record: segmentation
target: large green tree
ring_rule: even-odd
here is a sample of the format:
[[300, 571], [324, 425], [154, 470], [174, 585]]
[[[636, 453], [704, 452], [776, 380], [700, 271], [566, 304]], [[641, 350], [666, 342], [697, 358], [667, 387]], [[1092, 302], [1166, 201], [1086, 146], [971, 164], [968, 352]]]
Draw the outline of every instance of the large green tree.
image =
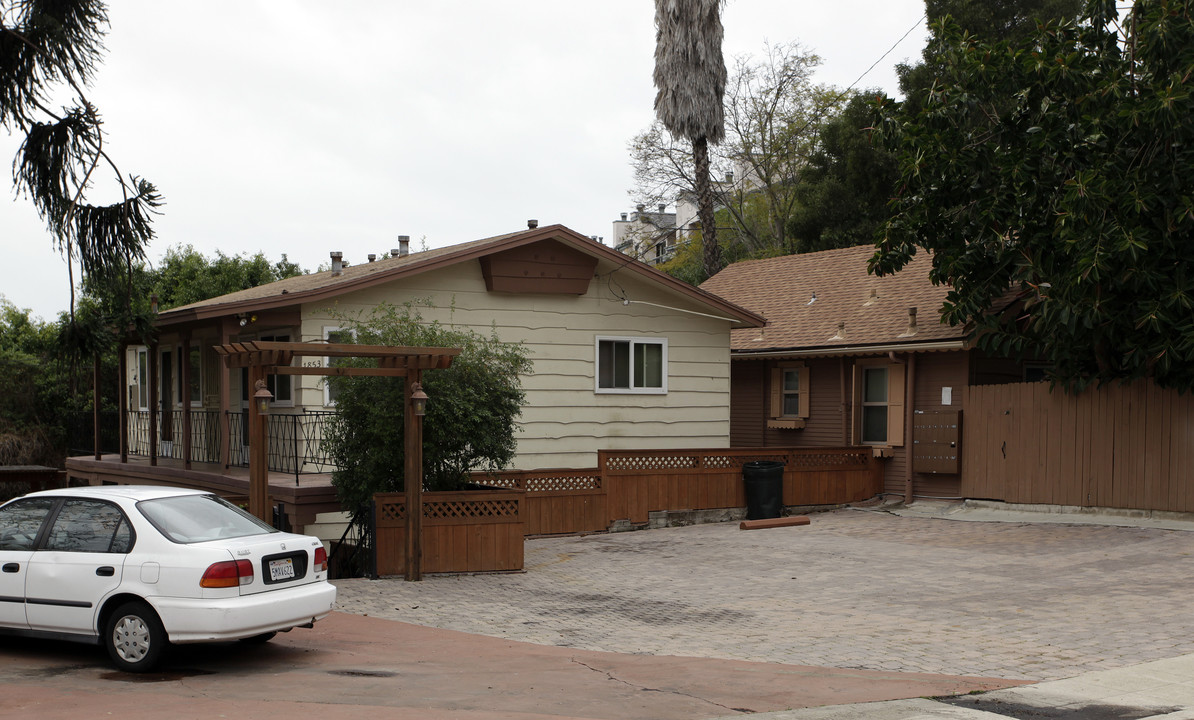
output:
[[969, 325], [980, 344], [1001, 354], [1033, 354], [1051, 362], [1053, 378], [1076, 390], [1091, 382], [1150, 377], [1163, 386], [1194, 389], [1194, 95], [1194, 25], [1190, 0], [1136, 2], [1125, 38], [1116, 33], [1118, 14], [1113, 1], [1091, 1], [1083, 23], [1051, 23], [1019, 42], [983, 42], [949, 21], [933, 27], [933, 51], [942, 61], [942, 75], [918, 112], [900, 121], [893, 111], [883, 130], [901, 157], [901, 178], [894, 216], [871, 264], [880, 273], [898, 271], [917, 250], [933, 251], [932, 280], [950, 285], [942, 316], [950, 323]]
[[656, 0], [655, 24], [657, 31], [653, 79], [656, 88], [655, 109], [657, 118], [674, 138], [683, 138], [691, 142], [694, 162], [695, 185], [702, 228], [703, 253], [706, 274], [710, 276], [720, 270], [721, 262], [714, 218], [714, 202], [711, 184], [708, 145], [720, 143], [724, 136], [723, 98], [727, 76], [722, 51], [723, 28], [720, 18], [721, 0]]
[[[106, 149], [100, 113], [84, 92], [101, 58], [107, 18], [106, 5], [98, 0], [0, 0], [0, 127], [25, 137], [12, 168], [17, 190], [29, 198], [46, 223], [56, 247], [67, 260], [71, 293], [71, 320], [74, 324], [76, 264], [83, 278], [102, 275], [118, 268], [128, 268], [142, 258], [153, 235], [151, 220], [162, 201], [155, 187], [145, 179], [122, 173]], [[89, 201], [102, 180], [110, 186], [99, 192], [116, 199], [101, 205]], [[70, 105], [59, 110], [50, 106], [64, 93]]]
[[[394, 306], [383, 303], [364, 316], [335, 314], [343, 330], [340, 339], [370, 345], [463, 348], [448, 369], [424, 372], [422, 384], [430, 398], [424, 420], [424, 457], [426, 490], [459, 489], [473, 469], [498, 470], [509, 464], [515, 454], [517, 423], [525, 397], [520, 378], [532, 370], [525, 345], [501, 342], [495, 335], [484, 335], [465, 328], [424, 321], [419, 310], [426, 302]], [[375, 492], [398, 492], [404, 488], [404, 378], [332, 377], [337, 409], [322, 445], [339, 468], [332, 476], [342, 506], [356, 509], [369, 501]], [[369, 361], [354, 359], [353, 364], [368, 365]]]
[[896, 158], [873, 136], [872, 129], [879, 119], [875, 99], [885, 97], [880, 90], [863, 91], [852, 97], [843, 111], [826, 119], [817, 132], [818, 142], [799, 175], [792, 191], [797, 203], [789, 221], [789, 232], [795, 252], [809, 252], [872, 243], [890, 215], [889, 202], [894, 193], [899, 173]]
[[[1076, 20], [1082, 11], [1084, 0], [925, 0], [926, 16], [931, 27], [949, 17], [960, 31], [990, 42], [1000, 41], [1019, 42], [1031, 37], [1036, 31], [1038, 23], [1051, 20]], [[921, 63], [897, 65], [901, 92], [905, 98], [905, 111], [910, 112], [920, 109], [924, 99], [944, 71], [939, 45], [931, 40], [923, 50]]]

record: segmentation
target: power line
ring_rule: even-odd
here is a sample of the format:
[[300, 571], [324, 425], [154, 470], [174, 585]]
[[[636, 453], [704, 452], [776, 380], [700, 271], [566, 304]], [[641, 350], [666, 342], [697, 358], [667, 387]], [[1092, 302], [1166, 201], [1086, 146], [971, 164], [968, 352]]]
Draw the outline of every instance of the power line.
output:
[[846, 89], [847, 91], [853, 88], [897, 47], [924, 21], [928, 18], [925, 12], [916, 22], [899, 40], [895, 43], [861, 75], [852, 83]]

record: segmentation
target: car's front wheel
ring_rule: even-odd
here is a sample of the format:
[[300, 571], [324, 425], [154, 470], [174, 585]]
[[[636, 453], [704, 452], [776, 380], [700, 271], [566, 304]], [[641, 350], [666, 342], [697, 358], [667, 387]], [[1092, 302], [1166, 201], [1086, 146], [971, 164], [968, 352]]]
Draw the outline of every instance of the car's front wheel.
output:
[[109, 618], [105, 628], [104, 642], [110, 657], [118, 669], [129, 672], [149, 672], [157, 666], [168, 643], [168, 639], [162, 623], [152, 608], [144, 602], [135, 601], [123, 604], [116, 609]]

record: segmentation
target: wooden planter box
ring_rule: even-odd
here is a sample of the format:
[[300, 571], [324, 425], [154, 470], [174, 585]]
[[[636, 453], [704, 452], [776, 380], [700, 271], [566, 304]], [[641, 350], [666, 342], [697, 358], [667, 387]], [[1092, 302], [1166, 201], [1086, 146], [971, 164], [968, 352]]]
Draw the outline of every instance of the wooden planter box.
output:
[[[516, 571], [523, 569], [524, 556], [523, 541], [525, 532], [523, 514], [526, 491], [519, 489], [495, 489], [423, 493], [423, 573]], [[379, 493], [374, 496], [376, 511], [377, 574], [381, 576], [402, 574], [405, 567], [405, 496], [401, 493]]]

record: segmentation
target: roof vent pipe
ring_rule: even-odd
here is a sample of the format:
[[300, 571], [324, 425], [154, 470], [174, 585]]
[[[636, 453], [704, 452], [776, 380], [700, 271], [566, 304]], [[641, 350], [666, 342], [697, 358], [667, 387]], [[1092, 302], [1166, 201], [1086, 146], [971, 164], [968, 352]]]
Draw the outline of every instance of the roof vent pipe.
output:
[[538, 219], [529, 219], [527, 222], [528, 229], [536, 229], [538, 226]]
[[917, 328], [917, 307], [908, 307], [909, 321], [908, 328], [909, 332], [915, 332]]
[[368, 260], [369, 263], [375, 262], [376, 258], [376, 254], [370, 252], [367, 256]]
[[410, 238], [406, 235], [398, 235], [399, 244], [399, 248], [396, 254], [397, 256], [402, 257], [409, 255], [409, 248]]
[[658, 210], [661, 214], [665, 213], [666, 209], [666, 204], [659, 204], [658, 206]]
[[734, 182], [734, 172], [726, 172], [725, 177], [725, 182], [731, 184]]
[[332, 276], [338, 276], [341, 274], [343, 267], [342, 259], [343, 257], [343, 253], [339, 251], [334, 251], [330, 252]]

